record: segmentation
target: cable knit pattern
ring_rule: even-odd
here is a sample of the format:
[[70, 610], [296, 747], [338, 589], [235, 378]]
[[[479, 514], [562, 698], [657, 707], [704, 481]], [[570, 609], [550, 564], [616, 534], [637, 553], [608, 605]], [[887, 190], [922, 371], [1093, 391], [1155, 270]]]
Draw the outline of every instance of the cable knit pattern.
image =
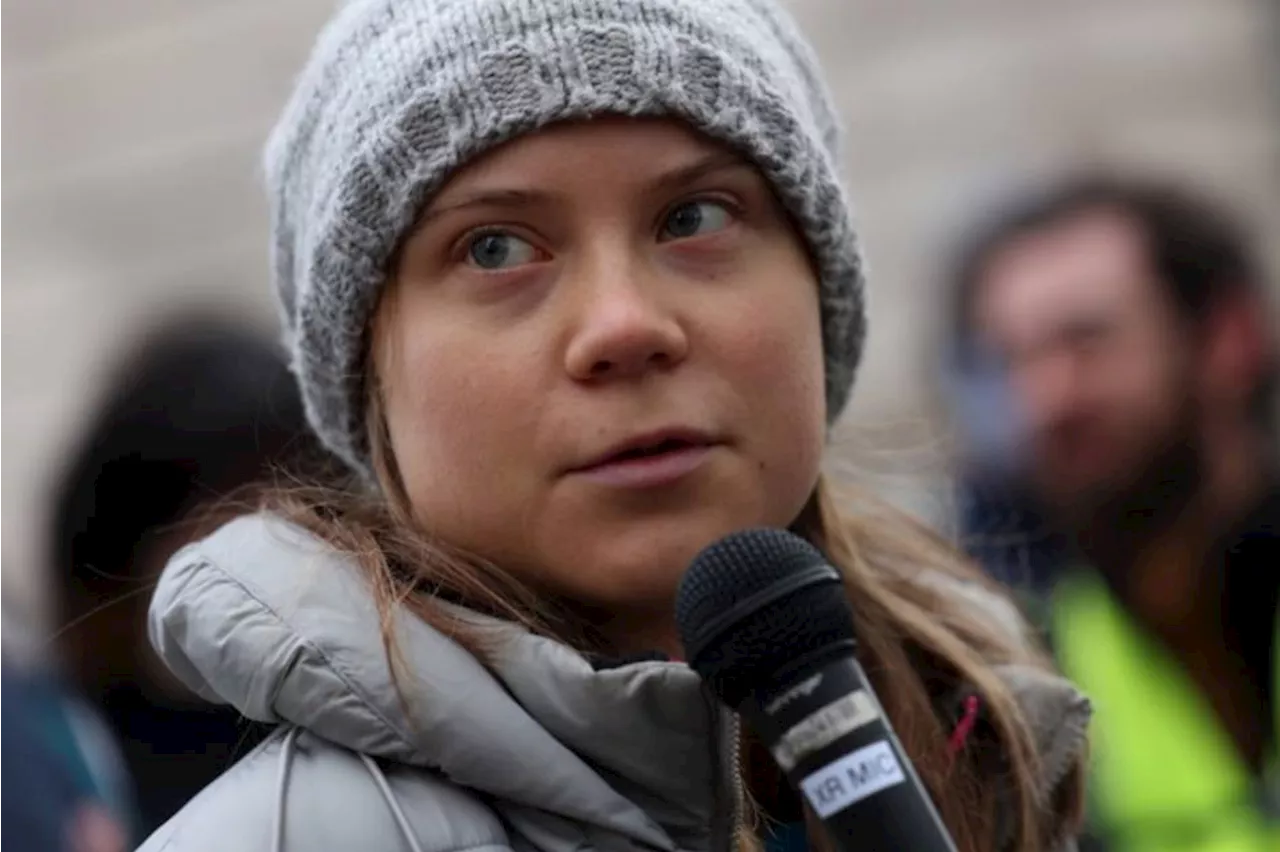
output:
[[329, 448], [361, 472], [370, 470], [363, 418], [363, 373], [369, 320], [394, 254], [426, 203], [453, 171], [492, 147], [552, 123], [603, 114], [676, 117], [743, 152], [769, 179], [806, 238], [820, 276], [829, 419], [835, 420], [848, 399], [866, 331], [861, 263], [847, 200], [837, 175], [839, 126], [812, 52], [793, 23], [771, 0], [353, 0], [327, 25], [265, 150], [266, 179], [272, 208], [273, 266], [286, 337], [312, 426]]

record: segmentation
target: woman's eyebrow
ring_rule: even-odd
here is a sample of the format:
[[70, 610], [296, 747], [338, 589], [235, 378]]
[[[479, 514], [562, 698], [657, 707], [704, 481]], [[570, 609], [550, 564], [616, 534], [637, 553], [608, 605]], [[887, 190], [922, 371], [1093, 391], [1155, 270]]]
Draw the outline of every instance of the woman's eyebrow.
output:
[[[497, 189], [481, 189], [469, 192], [463, 191], [428, 208], [420, 219], [419, 226], [447, 214], [475, 207], [503, 208], [511, 210], [549, 203], [554, 194], [540, 190], [507, 188]], [[709, 153], [693, 161], [667, 170], [646, 181], [649, 191], [656, 193], [674, 191], [709, 175], [721, 171], [752, 168], [741, 157], [731, 152], [719, 151]]]
[[476, 191], [458, 193], [456, 198], [448, 198], [444, 204], [435, 204], [428, 208], [419, 220], [419, 226], [447, 214], [474, 207], [489, 207], [511, 209], [517, 209], [547, 203], [551, 198], [550, 194], [541, 191], [520, 189], [481, 189]]
[[650, 189], [655, 192], [667, 192], [677, 190], [717, 172], [742, 169], [752, 169], [751, 165], [740, 156], [730, 151], [714, 151], [706, 154], [690, 163], [678, 166], [660, 174], [650, 181]]

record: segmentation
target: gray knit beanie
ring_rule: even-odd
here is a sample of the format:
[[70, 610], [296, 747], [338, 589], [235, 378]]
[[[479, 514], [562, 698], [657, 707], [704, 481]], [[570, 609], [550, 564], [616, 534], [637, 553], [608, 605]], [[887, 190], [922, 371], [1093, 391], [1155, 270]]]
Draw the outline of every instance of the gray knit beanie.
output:
[[554, 122], [603, 114], [675, 117], [738, 150], [759, 166], [802, 231], [819, 272], [829, 420], [835, 420], [848, 399], [865, 332], [861, 264], [847, 200], [837, 177], [839, 126], [813, 55], [794, 24], [772, 0], [352, 0], [325, 28], [265, 151], [266, 178], [272, 209], [272, 260], [286, 338], [311, 425], [325, 444], [359, 472], [371, 471], [364, 415], [364, 362], [370, 318], [395, 253], [426, 203], [453, 171], [490, 148]]

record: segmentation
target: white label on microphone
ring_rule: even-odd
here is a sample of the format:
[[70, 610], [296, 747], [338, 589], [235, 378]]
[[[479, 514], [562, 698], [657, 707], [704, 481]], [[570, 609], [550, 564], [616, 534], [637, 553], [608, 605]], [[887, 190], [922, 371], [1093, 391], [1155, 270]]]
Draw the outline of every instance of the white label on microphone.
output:
[[789, 772], [805, 756], [821, 749], [852, 731], [880, 717], [875, 701], [865, 690], [856, 690], [824, 706], [803, 719], [783, 734], [772, 750], [773, 756], [782, 769]]
[[905, 780], [903, 771], [888, 741], [879, 741], [851, 753], [814, 772], [801, 781], [801, 788], [817, 815], [825, 819], [865, 798]]

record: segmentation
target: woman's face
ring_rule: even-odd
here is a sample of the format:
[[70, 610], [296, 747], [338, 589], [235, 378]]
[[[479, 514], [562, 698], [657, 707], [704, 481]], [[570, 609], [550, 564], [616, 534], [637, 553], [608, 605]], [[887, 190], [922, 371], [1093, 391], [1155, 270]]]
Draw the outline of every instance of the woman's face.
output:
[[609, 118], [554, 127], [503, 146], [459, 171], [434, 199], [401, 251], [394, 279], [374, 321], [374, 360], [394, 456], [414, 514], [433, 533], [502, 566], [536, 587], [609, 613], [612, 627], [645, 648], [669, 644], [672, 604], [679, 577], [698, 550], [730, 532], [757, 525], [786, 526], [799, 514], [816, 483], [826, 429], [817, 283], [803, 247], [761, 175], [745, 161], [675, 122]]

